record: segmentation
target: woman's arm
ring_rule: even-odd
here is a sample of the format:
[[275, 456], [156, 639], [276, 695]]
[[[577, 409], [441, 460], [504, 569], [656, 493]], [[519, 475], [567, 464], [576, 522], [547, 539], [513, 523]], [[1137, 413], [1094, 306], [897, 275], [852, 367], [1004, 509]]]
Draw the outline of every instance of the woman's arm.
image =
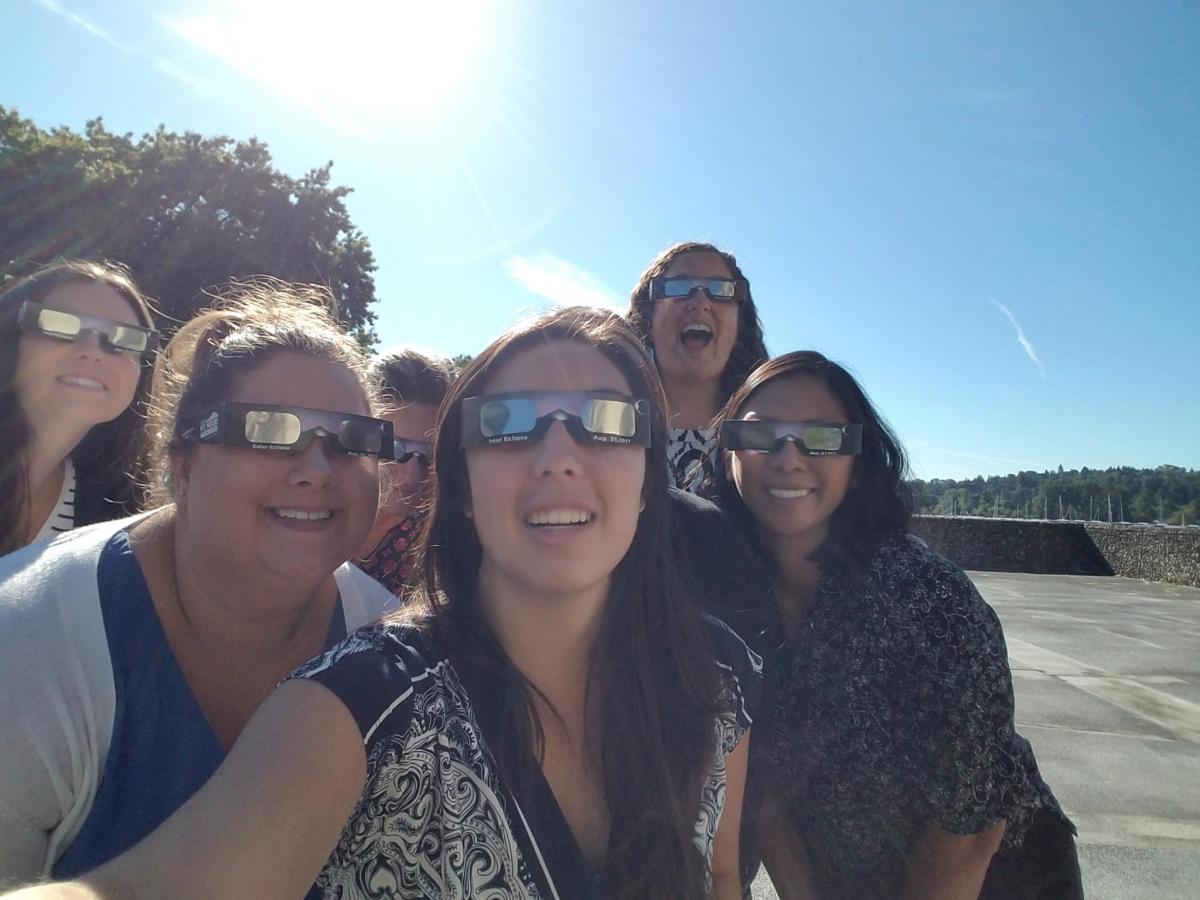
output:
[[714, 840], [713, 859], [713, 881], [712, 900], [741, 900], [740, 867], [740, 829], [751, 731], [747, 730], [738, 744], [725, 758], [726, 773], [724, 806]]
[[1002, 821], [980, 833], [968, 835], [955, 835], [927, 822], [918, 837], [909, 861], [909, 871], [902, 897], [906, 900], [977, 900], [990, 862], [1000, 845], [1007, 822]]
[[25, 900], [40, 898], [158, 898], [171, 899], [303, 897], [327, 859], [362, 792], [367, 764], [360, 732], [348, 709], [330, 690], [314, 682], [296, 679], [279, 687], [255, 713], [229, 755], [210, 781], [159, 828], [128, 852], [84, 877], [79, 884], [36, 886], [11, 896]]
[[803, 836], [794, 825], [786, 810], [778, 801], [768, 797], [763, 799], [758, 824], [759, 844], [765, 866], [780, 900], [814, 900], [818, 897], [809, 857]]

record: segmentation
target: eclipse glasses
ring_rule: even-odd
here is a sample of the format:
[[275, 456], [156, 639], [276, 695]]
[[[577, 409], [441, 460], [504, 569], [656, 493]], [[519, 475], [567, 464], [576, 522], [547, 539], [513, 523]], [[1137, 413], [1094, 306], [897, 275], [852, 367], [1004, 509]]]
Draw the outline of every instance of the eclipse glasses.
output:
[[428, 441], [402, 438], [395, 438], [393, 444], [394, 450], [393, 461], [400, 463], [407, 462], [414, 457], [418, 457], [421, 463], [428, 464], [432, 456], [432, 443]]
[[697, 290], [703, 291], [712, 301], [720, 303], [731, 302], [745, 302], [748, 295], [748, 285], [744, 279], [707, 278], [703, 277], [681, 276], [668, 277], [656, 276], [651, 279], [648, 298], [651, 302], [661, 299], [671, 300], [688, 298]]
[[651, 446], [649, 401], [608, 392], [572, 392], [528, 391], [465, 398], [462, 403], [462, 448], [518, 444], [542, 440], [553, 421], [561, 421], [574, 440], [581, 444]]
[[102, 348], [109, 353], [131, 353], [146, 356], [152, 355], [158, 343], [158, 331], [104, 318], [50, 308], [37, 301], [27, 300], [21, 306], [18, 315], [19, 326], [25, 330], [38, 332], [46, 336], [68, 341], [80, 341], [88, 331], [98, 334]]
[[392, 422], [365, 416], [288, 406], [241, 403], [226, 400], [202, 418], [198, 425], [185, 430], [179, 439], [187, 444], [212, 444], [272, 451], [304, 450], [314, 437], [326, 438], [333, 452], [349, 455], [374, 457], [385, 460], [393, 459], [401, 442], [394, 441]]
[[808, 456], [855, 455], [861, 452], [862, 425], [858, 423], [846, 424], [814, 422], [781, 422], [766, 420], [728, 420], [721, 424], [720, 447], [724, 450], [737, 450], [772, 453], [781, 449], [786, 442], [791, 442], [801, 454]]

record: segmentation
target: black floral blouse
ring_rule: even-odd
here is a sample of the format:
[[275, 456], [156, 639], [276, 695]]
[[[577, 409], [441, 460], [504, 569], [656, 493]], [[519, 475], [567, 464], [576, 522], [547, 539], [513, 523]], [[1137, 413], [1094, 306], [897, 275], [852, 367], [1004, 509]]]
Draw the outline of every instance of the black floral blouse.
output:
[[423, 515], [415, 514], [407, 517], [389, 531], [367, 557], [357, 563], [359, 567], [399, 597], [414, 585], [414, 549]]
[[818, 870], [833, 873], [847, 896], [887, 896], [900, 883], [915, 837], [925, 821], [956, 834], [973, 834], [1007, 819], [1006, 845], [1019, 846], [1032, 815], [1043, 806], [1062, 816], [1058, 803], [1041, 777], [1029, 743], [1014, 728], [1014, 696], [1000, 621], [962, 571], [912, 538], [900, 538], [881, 546], [865, 572], [827, 568], [805, 623], [772, 660], [768, 672], [770, 719], [751, 748], [774, 791], [782, 790], [785, 804], [808, 842]]

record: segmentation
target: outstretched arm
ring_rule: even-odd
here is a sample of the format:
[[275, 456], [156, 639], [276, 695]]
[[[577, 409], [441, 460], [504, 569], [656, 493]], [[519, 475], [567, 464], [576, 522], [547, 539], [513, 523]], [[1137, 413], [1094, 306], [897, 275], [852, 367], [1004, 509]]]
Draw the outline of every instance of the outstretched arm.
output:
[[792, 822], [785, 808], [775, 799], [768, 797], [763, 800], [758, 825], [759, 842], [764, 864], [775, 888], [781, 900], [813, 900], [818, 896], [806, 845], [802, 835]]
[[713, 883], [712, 900], [741, 900], [739, 843], [740, 839], [740, 828], [751, 732], [747, 731], [733, 751], [725, 757], [726, 774], [724, 807], [714, 840], [713, 857]]
[[978, 897], [992, 857], [1000, 845], [1007, 823], [1001, 822], [976, 834], [954, 835], [928, 822], [917, 837], [909, 863], [909, 871], [902, 897], [923, 900], [974, 900]]
[[13, 900], [61, 900], [146, 898], [188, 900], [218, 896], [226, 898], [303, 897], [328, 857], [361, 794], [366, 772], [365, 752], [358, 727], [348, 709], [331, 691], [314, 681], [293, 680], [279, 687], [253, 716], [224, 763], [205, 786], [161, 826], [131, 850], [73, 884], [41, 885], [7, 895]]

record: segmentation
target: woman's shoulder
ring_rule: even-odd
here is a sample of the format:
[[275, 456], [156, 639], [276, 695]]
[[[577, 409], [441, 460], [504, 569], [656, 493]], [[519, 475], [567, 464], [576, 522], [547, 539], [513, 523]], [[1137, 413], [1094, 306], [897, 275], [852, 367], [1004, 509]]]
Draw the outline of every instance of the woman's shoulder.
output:
[[409, 677], [443, 660], [445, 653], [425, 622], [391, 618], [358, 628], [322, 654], [294, 670], [288, 678], [314, 678], [332, 669], [362, 668], [367, 671], [381, 665], [398, 670]]
[[719, 704], [722, 714], [732, 712], [743, 728], [750, 727], [757, 712], [761, 698], [763, 670], [763, 659], [749, 647], [736, 632], [720, 619], [706, 613], [704, 620], [715, 662], [721, 676], [722, 686]]
[[385, 620], [356, 630], [324, 653], [293, 671], [284, 681], [300, 678], [313, 680], [332, 691], [345, 704], [356, 720], [364, 737], [368, 737], [383, 719], [404, 711], [415, 692], [435, 687], [447, 677], [449, 661], [440, 643], [422, 622]]
[[947, 602], [972, 602], [978, 595], [971, 581], [962, 568], [933, 550], [921, 539], [911, 535], [901, 535], [886, 541], [876, 550], [868, 566], [870, 578], [881, 591], [890, 594], [902, 592], [908, 596], [929, 596]]

